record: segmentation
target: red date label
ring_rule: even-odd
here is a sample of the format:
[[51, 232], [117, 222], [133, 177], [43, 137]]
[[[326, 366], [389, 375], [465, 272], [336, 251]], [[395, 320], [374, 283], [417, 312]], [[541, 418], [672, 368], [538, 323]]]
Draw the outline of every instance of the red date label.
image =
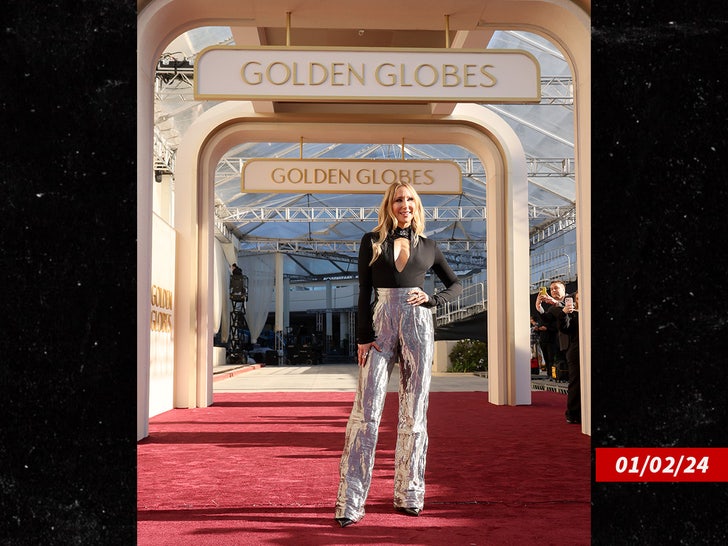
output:
[[721, 482], [728, 481], [728, 448], [596, 448], [596, 482]]

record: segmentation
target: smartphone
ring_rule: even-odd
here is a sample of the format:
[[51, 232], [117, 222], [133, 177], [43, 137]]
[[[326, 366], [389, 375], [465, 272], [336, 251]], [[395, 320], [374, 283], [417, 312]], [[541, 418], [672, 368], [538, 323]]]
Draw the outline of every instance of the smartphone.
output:
[[574, 306], [573, 305], [573, 298], [571, 297], [566, 297], [564, 300], [564, 302], [565, 306], [570, 305]]
[[547, 288], [542, 286], [539, 290], [539, 294], [543, 295], [547, 295]]

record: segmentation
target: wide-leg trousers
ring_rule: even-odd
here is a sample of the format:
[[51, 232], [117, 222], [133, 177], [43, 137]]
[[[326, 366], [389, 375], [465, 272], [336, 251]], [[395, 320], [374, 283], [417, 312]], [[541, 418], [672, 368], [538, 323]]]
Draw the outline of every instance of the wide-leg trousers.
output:
[[426, 455], [428, 442], [427, 425], [427, 413], [434, 345], [434, 331], [432, 315], [429, 309], [405, 303], [412, 288], [377, 289], [377, 299], [373, 314], [373, 326], [381, 352], [371, 347], [366, 365], [360, 367], [356, 394], [346, 431], [345, 444], [340, 463], [340, 479], [334, 517], [359, 521], [365, 514], [364, 507], [371, 483], [378, 432], [390, 376], [396, 361], [400, 366], [399, 402], [394, 481], [394, 507], [422, 508], [424, 504]]

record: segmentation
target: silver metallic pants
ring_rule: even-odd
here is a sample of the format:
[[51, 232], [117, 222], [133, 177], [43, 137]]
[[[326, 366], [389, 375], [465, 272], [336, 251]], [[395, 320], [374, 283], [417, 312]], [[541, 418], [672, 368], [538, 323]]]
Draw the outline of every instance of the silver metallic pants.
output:
[[395, 363], [400, 362], [399, 406], [394, 479], [394, 507], [423, 508], [425, 485], [424, 476], [428, 441], [427, 428], [427, 413], [434, 343], [434, 332], [431, 310], [418, 306], [405, 303], [411, 288], [377, 289], [377, 301], [373, 315], [373, 326], [381, 352], [371, 346], [367, 364], [360, 367], [356, 394], [346, 431], [345, 444], [340, 463], [340, 480], [334, 516], [359, 521], [365, 514], [364, 506], [371, 483], [379, 427], [389, 379]]

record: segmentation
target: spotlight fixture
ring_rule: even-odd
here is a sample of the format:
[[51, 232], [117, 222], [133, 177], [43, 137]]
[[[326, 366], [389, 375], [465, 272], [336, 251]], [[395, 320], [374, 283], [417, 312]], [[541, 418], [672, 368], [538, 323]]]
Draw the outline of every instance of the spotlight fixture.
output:
[[155, 169], [154, 178], [157, 183], [161, 183], [162, 181], [162, 175], [163, 175], [162, 171], [156, 170]]

